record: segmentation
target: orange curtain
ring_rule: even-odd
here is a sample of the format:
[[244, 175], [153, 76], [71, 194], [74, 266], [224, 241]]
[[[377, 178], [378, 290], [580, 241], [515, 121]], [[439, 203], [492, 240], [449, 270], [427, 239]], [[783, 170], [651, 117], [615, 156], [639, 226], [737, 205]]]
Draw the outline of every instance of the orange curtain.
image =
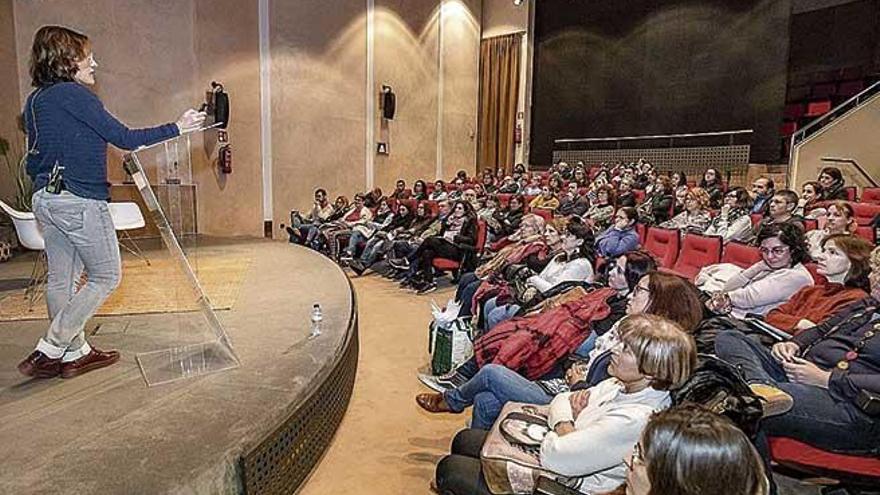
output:
[[515, 149], [514, 136], [519, 86], [521, 44], [522, 34], [517, 33], [481, 40], [480, 67], [479, 141], [478, 146], [478, 170], [502, 168], [508, 172], [512, 170]]

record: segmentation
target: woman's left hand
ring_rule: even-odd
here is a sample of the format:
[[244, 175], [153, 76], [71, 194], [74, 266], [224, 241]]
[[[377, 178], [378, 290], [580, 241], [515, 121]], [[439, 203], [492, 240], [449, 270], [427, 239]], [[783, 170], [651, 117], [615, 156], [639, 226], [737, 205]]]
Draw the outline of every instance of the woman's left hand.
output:
[[799, 357], [793, 357], [792, 361], [781, 363], [789, 381], [800, 384], [811, 385], [827, 389], [832, 372], [823, 370], [811, 362]]

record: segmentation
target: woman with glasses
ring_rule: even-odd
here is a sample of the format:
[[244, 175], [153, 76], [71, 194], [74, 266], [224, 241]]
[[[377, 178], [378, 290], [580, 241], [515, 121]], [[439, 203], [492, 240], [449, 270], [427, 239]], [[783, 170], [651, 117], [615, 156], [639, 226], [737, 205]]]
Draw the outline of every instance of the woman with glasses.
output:
[[[624, 459], [639, 440], [642, 430], [654, 412], [667, 408], [672, 403], [668, 390], [680, 386], [689, 378], [696, 364], [696, 350], [692, 337], [671, 321], [651, 314], [629, 317], [621, 326], [621, 343], [614, 348], [610, 368], [611, 378], [587, 389], [559, 394], [549, 404], [547, 420], [550, 431], [542, 440], [538, 457], [541, 469], [563, 479], [581, 493], [590, 494], [611, 490], [625, 481], [627, 470]], [[480, 453], [488, 434], [485, 430], [467, 429], [458, 433], [453, 441], [451, 455], [442, 458], [436, 470], [436, 486], [439, 493], [451, 495], [490, 494], [482, 472]]]
[[750, 212], [752, 204], [751, 198], [746, 190], [741, 187], [734, 187], [726, 193], [719, 214], [714, 217], [704, 232], [705, 235], [721, 236], [725, 244], [731, 240], [744, 241], [750, 237], [752, 226], [750, 216]]
[[677, 229], [683, 232], [691, 232], [702, 234], [709, 225], [711, 218], [708, 210], [710, 199], [708, 193], [700, 188], [696, 187], [689, 190], [685, 193], [684, 206], [684, 211], [667, 221], [659, 225], [663, 228]]
[[767, 495], [768, 484], [761, 458], [746, 435], [726, 418], [693, 404], [682, 404], [654, 414], [641, 434], [641, 438], [625, 461], [627, 472], [625, 485], [604, 495]]
[[595, 199], [582, 217], [585, 223], [591, 227], [596, 232], [600, 232], [608, 228], [613, 221], [616, 201], [614, 190], [611, 186], [606, 185], [596, 189], [595, 194]]
[[741, 271], [730, 278], [724, 285], [721, 291], [714, 293], [705, 305], [712, 311], [722, 314], [728, 314], [736, 318], [744, 318], [748, 314], [763, 315], [784, 303], [797, 291], [814, 283], [810, 272], [804, 267], [803, 262], [808, 259], [807, 247], [804, 238], [803, 230], [795, 224], [788, 223], [768, 224], [761, 230], [757, 240], [762, 259], [750, 267]]

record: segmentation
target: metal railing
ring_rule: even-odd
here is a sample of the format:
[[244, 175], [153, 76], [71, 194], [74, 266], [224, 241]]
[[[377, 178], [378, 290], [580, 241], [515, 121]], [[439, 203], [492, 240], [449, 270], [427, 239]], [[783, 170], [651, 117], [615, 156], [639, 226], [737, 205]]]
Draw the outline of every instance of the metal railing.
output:
[[789, 148], [790, 157], [789, 162], [793, 156], [795, 146], [820, 130], [827, 124], [846, 113], [860, 106], [865, 102], [877, 95], [880, 91], [880, 81], [877, 81], [862, 91], [835, 107], [825, 114], [817, 118], [804, 127], [796, 131], [791, 137], [791, 145]]
[[554, 140], [554, 145], [568, 145], [580, 143], [584, 143], [617, 142], [617, 148], [621, 149], [621, 143], [629, 141], [655, 141], [660, 142], [664, 139], [669, 147], [674, 147], [676, 139], [708, 138], [727, 137], [728, 144], [734, 145], [736, 137], [754, 133], [751, 129], [696, 133], [630, 136], [587, 138], [563, 138]]

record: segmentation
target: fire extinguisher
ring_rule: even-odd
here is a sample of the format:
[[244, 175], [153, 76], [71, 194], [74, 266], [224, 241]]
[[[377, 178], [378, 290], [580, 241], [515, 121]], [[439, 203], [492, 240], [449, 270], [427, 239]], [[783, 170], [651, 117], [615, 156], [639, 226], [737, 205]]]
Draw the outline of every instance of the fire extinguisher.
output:
[[225, 174], [232, 174], [232, 150], [230, 144], [225, 144], [219, 149], [218, 154], [218, 161], [219, 167], [221, 172]]

